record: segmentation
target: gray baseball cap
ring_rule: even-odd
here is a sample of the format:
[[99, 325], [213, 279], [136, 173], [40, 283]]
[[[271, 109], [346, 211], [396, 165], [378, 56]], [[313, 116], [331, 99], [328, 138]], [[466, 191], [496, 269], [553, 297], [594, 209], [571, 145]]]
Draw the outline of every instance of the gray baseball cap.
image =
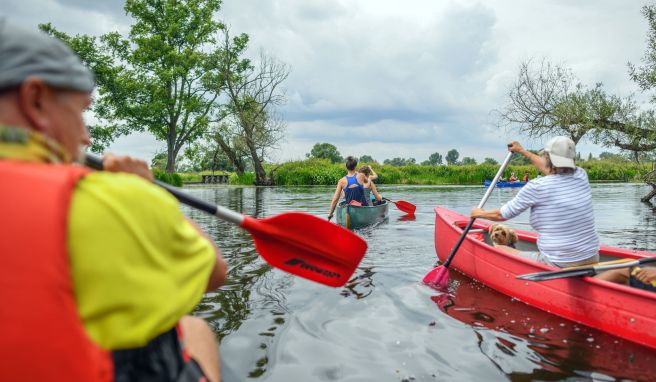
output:
[[84, 65], [79, 57], [63, 42], [40, 31], [25, 29], [12, 24], [5, 19], [0, 18], [0, 90], [19, 85], [29, 77], [33, 76], [41, 79], [49, 85], [58, 88], [74, 90], [90, 93], [94, 89], [95, 81], [92, 72]]

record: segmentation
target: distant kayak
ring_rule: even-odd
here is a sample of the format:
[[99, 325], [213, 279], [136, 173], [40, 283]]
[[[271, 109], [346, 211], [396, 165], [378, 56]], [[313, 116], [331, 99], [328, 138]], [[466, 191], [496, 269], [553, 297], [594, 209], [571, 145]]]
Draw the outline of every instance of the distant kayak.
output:
[[[498, 181], [496, 187], [501, 188], [512, 188], [525, 186], [526, 182], [516, 181], [512, 182], [506, 181]], [[492, 181], [486, 180], [484, 182], [484, 187], [489, 187]]]

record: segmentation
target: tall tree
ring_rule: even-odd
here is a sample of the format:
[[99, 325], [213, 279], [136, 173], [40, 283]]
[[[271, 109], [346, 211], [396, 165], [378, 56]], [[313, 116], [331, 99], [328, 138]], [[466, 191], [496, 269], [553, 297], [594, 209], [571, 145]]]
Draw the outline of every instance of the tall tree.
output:
[[362, 155], [359, 159], [360, 162], [365, 163], [377, 163], [375, 159], [372, 156], [368, 155]]
[[576, 143], [591, 133], [595, 134], [593, 140], [599, 140], [598, 132], [630, 118], [635, 109], [634, 101], [607, 94], [600, 82], [590, 89], [578, 82], [571, 69], [543, 60], [537, 65], [531, 60], [521, 63], [516, 81], [512, 84], [508, 94], [509, 102], [502, 110], [495, 111], [500, 125], [515, 128], [533, 138], [539, 138], [544, 136], [563, 135], [568, 136]]
[[448, 151], [446, 156], [445, 159], [448, 165], [454, 165], [458, 163], [459, 153], [456, 149], [453, 149]]
[[442, 155], [436, 152], [430, 155], [428, 160], [431, 165], [440, 165], [443, 163], [443, 159]]
[[92, 137], [101, 145], [107, 144], [120, 135], [145, 130], [153, 134], [156, 139], [165, 141], [167, 146], [167, 171], [172, 172], [175, 167], [176, 158], [184, 145], [194, 142], [207, 131], [209, 116], [220, 93], [222, 82], [218, 72], [217, 52], [215, 46], [217, 33], [225, 27], [215, 19], [220, 7], [220, 0], [127, 0], [124, 7], [126, 13], [135, 20], [126, 38], [118, 32], [107, 33], [99, 38], [81, 35], [71, 37], [59, 32], [50, 24], [41, 26], [43, 30], [61, 38], [71, 45], [96, 74], [98, 82], [98, 96], [93, 111], [102, 123], [91, 128]]
[[343, 162], [343, 159], [337, 148], [333, 145], [329, 143], [316, 143], [311, 150], [310, 153], [306, 154], [306, 157], [310, 158], [323, 159], [327, 159], [334, 163], [338, 163]]
[[483, 162], [484, 164], [497, 165], [498, 163], [498, 161], [492, 158], [486, 157]]
[[220, 62], [220, 69], [221, 77], [225, 83], [225, 91], [228, 101], [221, 117], [229, 116], [240, 129], [240, 135], [248, 151], [256, 177], [256, 184], [265, 185], [272, 184], [272, 176], [267, 176], [263, 164], [268, 150], [275, 146], [281, 138], [286, 126], [284, 121], [277, 115], [276, 108], [285, 102], [285, 94], [282, 85], [289, 75], [290, 70], [288, 66], [260, 52], [259, 60], [256, 65], [249, 60], [242, 57], [247, 47], [249, 39], [247, 35], [243, 34], [231, 38], [230, 33], [226, 30], [223, 38]]

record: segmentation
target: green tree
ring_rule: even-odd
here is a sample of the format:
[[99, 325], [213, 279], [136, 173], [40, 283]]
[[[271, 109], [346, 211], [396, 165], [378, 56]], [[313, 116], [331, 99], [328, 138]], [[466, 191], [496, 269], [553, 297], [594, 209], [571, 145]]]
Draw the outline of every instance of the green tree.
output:
[[468, 157], [463, 157], [461, 164], [464, 165], [476, 165], [477, 163], [477, 162], [474, 158]]
[[372, 156], [368, 155], [363, 155], [359, 158], [359, 162], [366, 163], [377, 163], [377, 162]]
[[455, 149], [453, 149], [448, 151], [445, 159], [448, 165], [453, 165], [458, 164], [459, 152]]
[[599, 132], [616, 126], [630, 119], [636, 108], [634, 102], [629, 98], [625, 99], [607, 94], [600, 82], [593, 87], [587, 87], [580, 83], [569, 68], [551, 63], [545, 60], [536, 65], [531, 59], [521, 64], [517, 78], [511, 86], [508, 96], [509, 102], [503, 109], [495, 111], [500, 125], [516, 128], [521, 132], [533, 138], [548, 137], [556, 135], [564, 135], [569, 137], [576, 143], [588, 135], [594, 141], [600, 141]]
[[627, 160], [625, 157], [620, 154], [603, 151], [599, 156], [600, 161], [601, 160], [605, 160], [617, 162], [626, 162]]
[[494, 165], [498, 165], [498, 161], [492, 158], [486, 157], [483, 163], [486, 164]]
[[399, 157], [394, 157], [396, 158], [388, 159], [384, 160], [383, 164], [400, 167], [401, 166], [413, 165], [417, 163], [415, 158], [409, 158], [407, 159]]
[[[513, 154], [509, 162], [510, 165], [529, 165], [531, 164], [530, 160], [523, 155], [519, 154]], [[528, 151], [532, 153], [537, 154], [539, 155], [539, 151], [530, 149]]]
[[118, 32], [111, 32], [99, 38], [81, 35], [71, 37], [59, 32], [51, 24], [41, 25], [43, 30], [63, 39], [74, 49], [96, 74], [98, 85], [98, 94], [93, 111], [102, 124], [91, 127], [91, 134], [96, 143], [95, 149], [110, 142], [118, 136], [144, 130], [150, 132], [155, 138], [167, 142], [167, 172], [174, 171], [176, 159], [182, 147], [195, 141], [206, 132], [211, 114], [222, 85], [222, 78], [217, 74], [218, 64], [218, 53], [215, 47], [217, 33], [225, 27], [216, 20], [221, 0], [127, 0], [124, 7], [126, 13], [134, 19], [126, 38]]
[[151, 161], [151, 166], [153, 169], [157, 169], [163, 171], [165, 170], [167, 162], [167, 156], [166, 152], [161, 151], [156, 153], [153, 157]]
[[443, 163], [443, 159], [442, 155], [436, 152], [429, 156], [428, 162], [432, 165], [440, 165]]
[[224, 123], [231, 124], [236, 128], [234, 132], [242, 142], [246, 149], [256, 176], [256, 184], [263, 185], [269, 185], [273, 183], [272, 173], [267, 176], [263, 164], [269, 149], [275, 147], [281, 138], [286, 127], [285, 123], [278, 115], [276, 109], [286, 101], [282, 85], [289, 75], [289, 67], [285, 64], [274, 59], [261, 52], [256, 65], [249, 60], [242, 57], [248, 46], [248, 37], [245, 33], [232, 38], [226, 29], [224, 36], [219, 66], [221, 75], [225, 82], [225, 93], [228, 99], [227, 103], [222, 109], [221, 118], [228, 118]]
[[329, 143], [316, 143], [313, 147], [310, 153], [306, 154], [306, 157], [310, 158], [325, 159], [329, 159], [333, 163], [339, 163], [344, 161], [341, 155], [335, 146]]

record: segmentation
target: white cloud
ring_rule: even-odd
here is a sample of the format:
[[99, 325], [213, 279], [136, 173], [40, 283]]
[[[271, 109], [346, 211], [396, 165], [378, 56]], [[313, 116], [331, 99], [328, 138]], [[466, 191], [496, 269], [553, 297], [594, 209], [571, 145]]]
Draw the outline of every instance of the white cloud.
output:
[[[284, 149], [272, 154], [277, 160], [302, 159], [315, 142], [333, 142], [342, 153], [369, 154], [379, 160], [399, 156], [424, 160], [435, 150], [443, 154], [455, 147], [462, 156], [471, 156], [480, 161], [486, 156], [503, 159], [505, 142], [512, 138], [513, 132], [497, 131], [489, 111], [504, 105], [507, 88], [513, 80], [520, 62], [530, 57], [545, 58], [569, 66], [586, 85], [603, 82], [609, 92], [625, 96], [638, 91], [627, 75], [627, 62], [639, 63], [644, 52], [647, 24], [640, 13], [642, 2], [541, 0], [526, 2], [503, 0], [478, 1], [472, 0], [410, 0], [403, 2], [388, 0], [224, 0], [220, 17], [230, 25], [232, 33], [249, 33], [253, 58], [260, 48], [291, 66], [292, 72], [286, 84], [288, 103], [282, 110], [289, 124]], [[91, 2], [80, 0], [10, 0], [1, 11], [30, 25], [47, 21], [68, 32], [98, 34], [114, 30], [126, 31], [130, 20], [122, 12], [122, 1]], [[162, 145], [141, 135], [119, 140], [111, 149], [121, 152], [130, 151], [146, 155]], [[586, 145], [581, 149], [597, 153], [607, 149]], [[538, 148], [542, 142], [530, 142]]]

